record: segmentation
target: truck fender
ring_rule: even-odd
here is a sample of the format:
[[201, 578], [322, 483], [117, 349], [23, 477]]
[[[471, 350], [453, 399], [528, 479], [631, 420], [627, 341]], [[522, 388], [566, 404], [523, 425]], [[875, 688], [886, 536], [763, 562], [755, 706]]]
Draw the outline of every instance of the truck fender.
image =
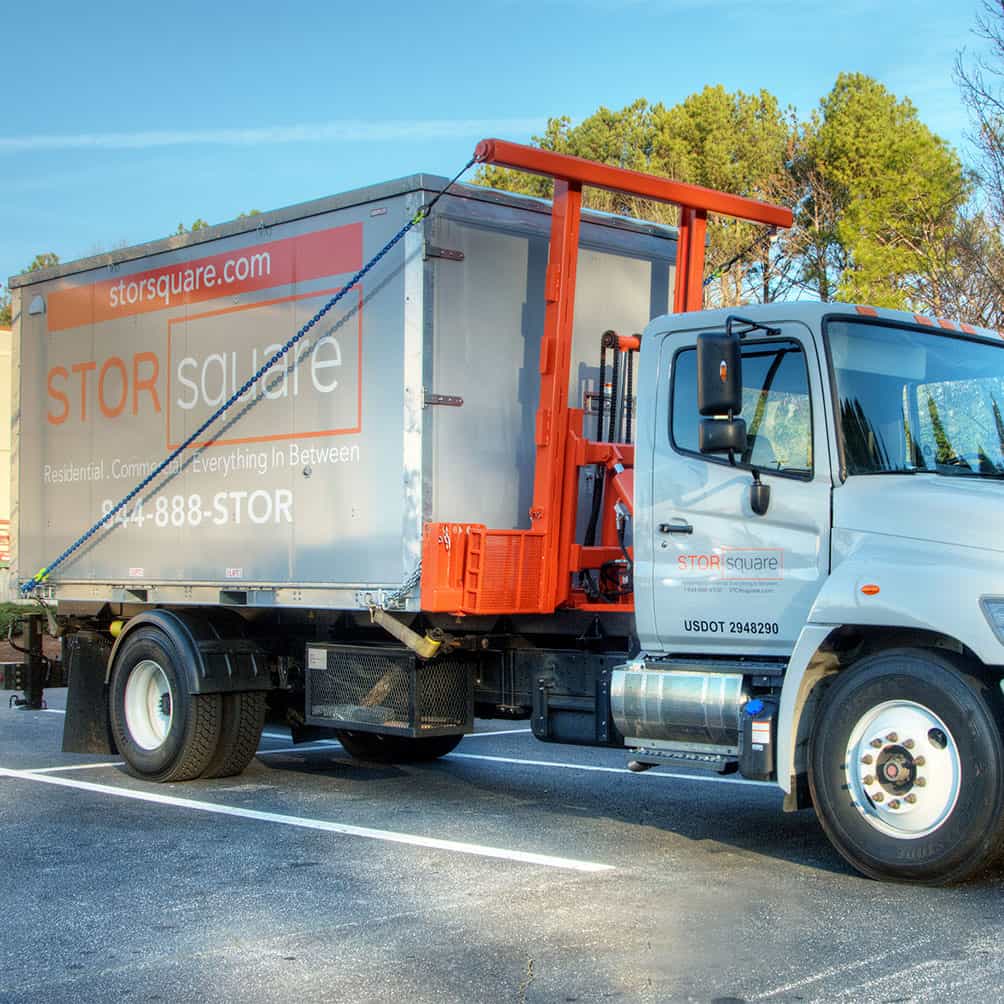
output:
[[[902, 539], [877, 540], [861, 538], [862, 550], [844, 559], [833, 570], [817, 596], [790, 659], [783, 683], [778, 723], [777, 756], [778, 783], [786, 793], [790, 793], [800, 746], [807, 742], [812, 723], [812, 714], [804, 715], [817, 682], [839, 669], [835, 655], [820, 650], [827, 637], [839, 627], [852, 626], [896, 632], [922, 632], [926, 636], [940, 636], [966, 646], [987, 665], [1001, 665], [1004, 650], [993, 634], [979, 606], [980, 597], [988, 591], [1004, 594], [1004, 584], [996, 555], [972, 554], [965, 563], [957, 561], [957, 549]], [[937, 586], [926, 588], [936, 560], [938, 568]]]
[[116, 656], [126, 638], [143, 625], [155, 627], [167, 635], [181, 655], [190, 694], [222, 693], [272, 690], [271, 678], [264, 653], [257, 643], [244, 637], [243, 624], [238, 616], [229, 616], [223, 611], [152, 609], [128, 619], [111, 650], [105, 676], [105, 685], [109, 683]]
[[796, 748], [807, 741], [811, 725], [811, 714], [803, 718], [803, 713], [817, 683], [826, 676], [838, 670], [837, 658], [832, 654], [819, 651], [821, 646], [834, 629], [832, 625], [807, 624], [803, 627], [787, 667], [783, 683], [778, 715], [777, 738], [777, 774], [778, 784], [786, 794], [792, 793], [795, 776], [795, 760]]

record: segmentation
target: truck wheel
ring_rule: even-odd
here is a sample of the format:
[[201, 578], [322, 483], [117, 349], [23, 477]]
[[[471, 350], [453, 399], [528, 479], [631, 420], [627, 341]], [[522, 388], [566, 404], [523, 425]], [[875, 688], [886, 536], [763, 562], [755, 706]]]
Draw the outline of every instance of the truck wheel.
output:
[[854, 867], [869, 877], [936, 885], [966, 880], [991, 863], [999, 852], [1004, 822], [1004, 756], [1002, 752], [1002, 702], [999, 690], [942, 655], [929, 651], [902, 649], [871, 656], [837, 677], [825, 693], [810, 741], [810, 786], [821, 825], [838, 852]]
[[431, 761], [450, 753], [461, 741], [463, 735], [450, 735], [414, 738], [365, 732], [335, 730], [335, 736], [348, 753], [355, 759], [381, 763], [407, 763]]
[[113, 736], [130, 772], [142, 779], [162, 782], [188, 780], [200, 776], [210, 763], [219, 740], [221, 719], [221, 699], [219, 694], [189, 695], [182, 659], [165, 633], [153, 627], [140, 627], [124, 640], [112, 670], [109, 700]]
[[258, 748], [266, 714], [266, 695], [264, 691], [235, 693], [222, 695], [222, 711], [219, 741], [209, 765], [201, 775], [206, 778], [220, 778], [241, 774], [254, 757]]

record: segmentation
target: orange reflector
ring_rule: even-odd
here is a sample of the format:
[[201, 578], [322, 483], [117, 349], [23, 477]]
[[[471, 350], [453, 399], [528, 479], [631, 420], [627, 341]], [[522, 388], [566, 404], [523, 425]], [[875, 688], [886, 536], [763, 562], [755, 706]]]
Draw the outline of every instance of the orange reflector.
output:
[[875, 584], [866, 584], [861, 587], [861, 592], [868, 596], [872, 596], [877, 595], [880, 591], [880, 587]]
[[878, 316], [878, 312], [875, 308], [864, 306], [856, 306], [856, 311], [860, 314], [866, 316]]
[[933, 327], [935, 323], [932, 319], [922, 315], [916, 314], [914, 316], [915, 321], [920, 324]]
[[978, 334], [973, 326], [966, 323], [961, 323], [960, 327], [963, 332], [970, 334]]
[[943, 319], [938, 319], [938, 323], [941, 328], [948, 330], [956, 330], [954, 324], [950, 321]]

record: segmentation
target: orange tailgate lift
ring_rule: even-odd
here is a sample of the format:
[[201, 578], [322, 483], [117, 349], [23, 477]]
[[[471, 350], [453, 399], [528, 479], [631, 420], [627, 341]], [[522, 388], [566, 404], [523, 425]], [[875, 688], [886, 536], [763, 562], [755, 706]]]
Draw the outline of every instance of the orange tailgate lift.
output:
[[[629, 594], [612, 603], [592, 603], [583, 591], [573, 588], [572, 574], [595, 569], [622, 556], [616, 537], [614, 504], [617, 500], [633, 512], [633, 445], [589, 441], [583, 434], [583, 410], [568, 407], [577, 262], [583, 186], [590, 186], [679, 206], [680, 215], [673, 311], [701, 310], [707, 216], [709, 212], [776, 227], [791, 227], [793, 213], [783, 207], [527, 146], [491, 139], [482, 141], [476, 149], [476, 161], [554, 178], [549, 259], [545, 283], [546, 311], [540, 358], [541, 384], [536, 423], [535, 480], [530, 530], [491, 530], [481, 524], [431, 523], [424, 527], [422, 562], [421, 606], [424, 611], [464, 614], [549, 614], [561, 607], [608, 611], [633, 611], [633, 597]], [[586, 547], [575, 544], [579, 467], [605, 463], [607, 472], [600, 546]], [[616, 350], [637, 349], [637, 339], [620, 339]]]

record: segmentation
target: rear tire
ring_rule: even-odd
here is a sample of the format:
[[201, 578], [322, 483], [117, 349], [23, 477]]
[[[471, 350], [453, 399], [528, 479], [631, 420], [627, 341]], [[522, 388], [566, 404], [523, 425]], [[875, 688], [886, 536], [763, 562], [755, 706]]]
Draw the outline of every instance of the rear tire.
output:
[[824, 695], [810, 742], [810, 784], [820, 823], [838, 852], [855, 868], [869, 877], [935, 885], [964, 881], [981, 871], [997, 857], [1004, 832], [1004, 752], [1001, 747], [1004, 706], [998, 687], [970, 673], [963, 661], [927, 650], [901, 649], [870, 656], [837, 677]]
[[160, 782], [191, 780], [200, 776], [211, 761], [219, 739], [221, 720], [220, 694], [194, 695], [189, 693], [183, 659], [165, 633], [154, 627], [140, 627], [125, 638], [112, 669], [109, 698], [111, 723], [114, 740], [130, 772], [141, 779]]
[[266, 713], [266, 693], [262, 691], [233, 693], [222, 695], [222, 714], [219, 740], [212, 760], [201, 776], [207, 778], [222, 778], [241, 774], [250, 763], [258, 749]]
[[450, 735], [416, 738], [355, 731], [335, 730], [335, 736], [348, 753], [355, 759], [380, 763], [411, 763], [432, 761], [453, 751], [464, 735]]

